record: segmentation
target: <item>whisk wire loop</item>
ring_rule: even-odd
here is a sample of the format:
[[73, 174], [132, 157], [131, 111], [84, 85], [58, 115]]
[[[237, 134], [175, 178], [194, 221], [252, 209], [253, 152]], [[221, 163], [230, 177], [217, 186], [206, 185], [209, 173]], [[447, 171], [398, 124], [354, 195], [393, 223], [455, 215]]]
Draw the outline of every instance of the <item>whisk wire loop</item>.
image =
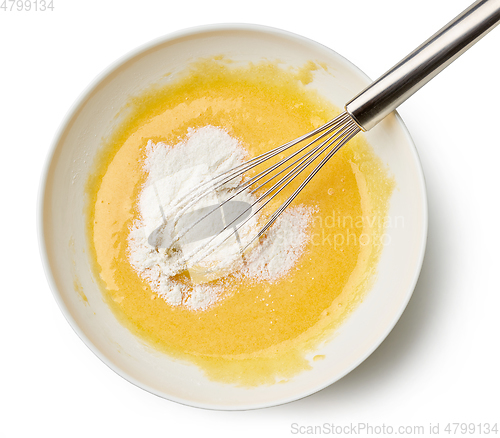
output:
[[[298, 150], [235, 187], [231, 188], [234, 193], [217, 205], [178, 234], [172, 242], [173, 246], [192, 229], [202, 221], [239, 195], [252, 185], [265, 177], [315, 144], [320, 140], [327, 137], [326, 141], [320, 144], [252, 190], [250, 194], [254, 193], [282, 174], [291, 167], [296, 166], [313, 154], [335, 135], [341, 132], [346, 128], [349, 117], [346, 113], [342, 114], [316, 129], [296, 139], [249, 160], [196, 186], [189, 195], [181, 199], [175, 206], [180, 209], [173, 220], [175, 226], [180, 218], [194, 205], [200, 201], [207, 194], [215, 192], [232, 180], [241, 176], [249, 170], [256, 167], [288, 149], [311, 137], [318, 136]], [[236, 218], [235, 221], [248, 212], [249, 208]]]
[[[235, 167], [226, 173], [235, 178], [234, 174], [238, 172], [238, 176], [297, 144], [316, 135], [321, 134], [294, 153], [282, 159], [267, 169], [259, 173], [235, 188], [236, 192], [202, 217], [179, 235], [176, 240], [177, 241], [193, 227], [236, 196], [249, 188], [254, 184], [309, 148], [311, 149], [250, 191], [251, 195], [264, 187], [279, 176], [284, 175], [273, 184], [248, 207], [224, 226], [218, 234], [214, 236], [193, 252], [184, 257], [193, 264], [210, 255], [234, 235], [238, 236], [238, 231], [269, 204], [280, 193], [308, 167], [319, 158], [322, 154], [326, 154], [312, 171], [308, 174], [304, 180], [270, 217], [265, 224], [241, 249], [242, 253], [264, 234], [280, 215], [293, 201], [307, 184], [336, 152], [361, 130], [349, 115], [344, 112], [326, 124], [320, 129], [314, 130], [298, 139], [285, 144], [244, 163], [238, 167], [246, 170], [234, 172]], [[234, 231], [218, 242], [211, 244], [232, 226]], [[241, 218], [245, 216], [248, 212], [252, 213], [236, 226]], [[228, 181], [224, 178], [225, 182], [219, 183], [216, 187], [220, 187]], [[213, 179], [219, 180], [221, 174]], [[254, 210], [254, 207], [259, 204], [258, 208]]]

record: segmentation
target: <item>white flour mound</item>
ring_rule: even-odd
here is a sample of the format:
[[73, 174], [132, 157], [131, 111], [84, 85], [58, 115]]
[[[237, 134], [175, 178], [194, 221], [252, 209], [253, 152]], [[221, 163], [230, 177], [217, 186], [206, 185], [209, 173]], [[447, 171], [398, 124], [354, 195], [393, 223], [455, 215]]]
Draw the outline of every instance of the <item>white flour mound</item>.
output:
[[[210, 248], [211, 239], [218, 233], [228, 217], [236, 217], [242, 210], [231, 210], [236, 203], [227, 202], [223, 213], [209, 215], [176, 243], [171, 244], [186, 228], [179, 225], [183, 221], [190, 225], [202, 218], [211, 207], [220, 203], [229, 189], [239, 184], [242, 179], [236, 179], [225, 185], [224, 189], [207, 193], [200, 202], [183, 212], [176, 204], [200, 184], [244, 162], [246, 154], [239, 142], [222, 129], [210, 125], [194, 130], [190, 129], [185, 140], [173, 146], [163, 143], [148, 142], [144, 167], [148, 176], [139, 196], [138, 208], [140, 215], [131, 228], [128, 241], [128, 254], [131, 265], [159, 296], [172, 306], [183, 306], [191, 310], [206, 310], [222, 298], [223, 286], [217, 279], [225, 275], [238, 274], [259, 281], [275, 281], [291, 270], [302, 254], [308, 239], [308, 229], [314, 210], [301, 206], [287, 208], [270, 229], [265, 239], [251, 251], [244, 261], [241, 255], [241, 249], [259, 229], [256, 218], [249, 220], [238, 232], [237, 238], [231, 237], [217, 249], [191, 265], [189, 256], [205, 244]], [[243, 205], [251, 204], [256, 198], [245, 191], [236, 198]], [[187, 270], [192, 280], [188, 284], [176, 276]]]

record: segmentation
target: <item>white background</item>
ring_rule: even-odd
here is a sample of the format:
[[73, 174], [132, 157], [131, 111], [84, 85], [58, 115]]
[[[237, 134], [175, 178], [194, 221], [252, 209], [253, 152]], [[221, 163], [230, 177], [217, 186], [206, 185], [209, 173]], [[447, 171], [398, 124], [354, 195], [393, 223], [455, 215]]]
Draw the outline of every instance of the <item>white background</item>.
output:
[[401, 107], [400, 112], [419, 150], [427, 182], [429, 201], [429, 229], [428, 246], [421, 277], [406, 311], [388, 338], [364, 363], [340, 381], [317, 394], [284, 406], [249, 412], [221, 412], [196, 409], [160, 399], [126, 382], [97, 359], [70, 328], [54, 301], [42, 271], [36, 240], [36, 203], [40, 175], [54, 135], [64, 115], [85, 87], [114, 60], [147, 41], [185, 27], [220, 22], [243, 22], [263, 24], [286, 29], [325, 44], [353, 62], [374, 79], [466, 7], [470, 0], [421, 0], [413, 2], [398, 0], [309, 0], [302, 2], [270, 0], [227, 1], [93, 0], [82, 1], [54, 0], [54, 12], [6, 12], [0, 9], [0, 112], [2, 267], [0, 331], [2, 349], [0, 437], [152, 436], [293, 437], [291, 424], [306, 425], [365, 423], [373, 425], [424, 425], [440, 423], [441, 433], [448, 422], [500, 422], [500, 293], [499, 172], [500, 29], [496, 29]]

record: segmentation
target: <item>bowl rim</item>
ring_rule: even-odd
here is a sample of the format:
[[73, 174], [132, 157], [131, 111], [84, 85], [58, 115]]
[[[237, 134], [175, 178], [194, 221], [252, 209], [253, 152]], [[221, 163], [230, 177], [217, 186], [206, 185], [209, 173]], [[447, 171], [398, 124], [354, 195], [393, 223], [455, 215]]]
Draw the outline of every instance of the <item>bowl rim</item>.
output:
[[188, 402], [187, 400], [166, 394], [140, 382], [109, 360], [86, 335], [75, 321], [61, 297], [49, 261], [45, 230], [44, 211], [51, 165], [54, 159], [59, 142], [70, 121], [84, 105], [87, 97], [96, 89], [103, 80], [126, 63], [142, 53], [159, 45], [182, 38], [204, 33], [226, 31], [249, 31], [278, 36], [322, 47], [331, 52], [370, 83], [371, 79], [353, 63], [332, 49], [314, 40], [286, 30], [266, 25], [235, 22], [237, 23], [219, 23], [200, 25], [178, 30], [153, 39], [134, 48], [112, 62], [96, 76], [80, 93], [66, 112], [55, 133], [42, 168], [37, 196], [36, 221], [38, 246], [44, 272], [53, 296], [64, 317], [75, 333], [98, 358], [113, 371], [130, 383], [156, 396], [187, 406], [210, 410], [235, 411], [251, 410], [278, 406], [302, 399], [322, 390], [341, 379], [361, 364], [382, 344], [399, 320], [412, 296], [420, 274], [425, 254], [428, 231], [428, 205], [425, 178], [417, 149], [405, 124], [397, 112], [393, 113], [407, 141], [412, 157], [415, 162], [422, 195], [422, 233], [418, 259], [412, 280], [401, 305], [393, 319], [379, 339], [371, 345], [359, 359], [341, 373], [297, 395], [276, 400], [272, 402], [256, 403], [235, 407], [213, 404]]

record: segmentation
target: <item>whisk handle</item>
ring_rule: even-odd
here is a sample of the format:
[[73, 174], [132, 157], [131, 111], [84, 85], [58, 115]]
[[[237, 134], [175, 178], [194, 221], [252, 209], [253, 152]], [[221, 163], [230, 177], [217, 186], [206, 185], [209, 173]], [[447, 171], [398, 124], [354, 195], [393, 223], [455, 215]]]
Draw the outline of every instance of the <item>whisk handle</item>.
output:
[[354, 119], [365, 132], [373, 127], [474, 44], [496, 26], [500, 21], [500, 0], [478, 0], [383, 75], [355, 97], [346, 105], [345, 109]]

